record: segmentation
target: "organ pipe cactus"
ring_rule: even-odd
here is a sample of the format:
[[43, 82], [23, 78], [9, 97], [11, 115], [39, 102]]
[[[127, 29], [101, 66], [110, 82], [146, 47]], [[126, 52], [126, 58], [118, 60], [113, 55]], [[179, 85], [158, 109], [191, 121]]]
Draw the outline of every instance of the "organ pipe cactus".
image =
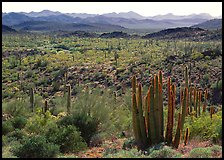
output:
[[190, 128], [186, 128], [186, 131], [184, 137], [184, 145], [186, 146], [188, 142], [189, 138], [189, 132], [190, 134], [189, 129]]
[[207, 103], [208, 94], [208, 90], [207, 88], [204, 92], [204, 99], [203, 112], [205, 112]]
[[[192, 112], [192, 108], [189, 108], [189, 99], [192, 103], [192, 92], [193, 94], [194, 109], [197, 115], [198, 104], [201, 99], [200, 92], [196, 88], [192, 88], [188, 86], [188, 74], [187, 67], [185, 67], [185, 87], [182, 89], [180, 89], [180, 99], [181, 109], [178, 114], [178, 119], [176, 131], [175, 135], [173, 138], [174, 119], [176, 90], [176, 86], [171, 83], [171, 77], [168, 77], [167, 83], [168, 97], [168, 111], [167, 124], [165, 135], [164, 133], [163, 100], [162, 92], [163, 84], [162, 72], [160, 71], [151, 78], [151, 83], [147, 91], [147, 95], [143, 96], [142, 91], [142, 87], [141, 83], [137, 83], [136, 77], [133, 75], [132, 82], [132, 119], [133, 129], [135, 140], [140, 148], [145, 148], [151, 145], [160, 143], [165, 141], [168, 145], [172, 145], [173, 147], [178, 148], [183, 131], [185, 118], [187, 116], [188, 110]], [[189, 134], [189, 130], [188, 128], [185, 137], [184, 143], [187, 144]], [[213, 112], [211, 108], [211, 114]]]

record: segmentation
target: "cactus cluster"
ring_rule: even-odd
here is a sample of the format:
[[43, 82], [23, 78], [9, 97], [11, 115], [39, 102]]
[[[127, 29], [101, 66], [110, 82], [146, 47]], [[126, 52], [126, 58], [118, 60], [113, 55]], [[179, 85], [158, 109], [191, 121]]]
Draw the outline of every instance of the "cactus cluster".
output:
[[[184, 75], [185, 79], [185, 85], [183, 89], [180, 89], [180, 93], [181, 98], [180, 102], [181, 108], [180, 112], [178, 114], [178, 118], [176, 132], [174, 138], [173, 136], [175, 104], [176, 104], [176, 86], [171, 81], [171, 77], [168, 77], [167, 81], [168, 101], [168, 112], [166, 128], [166, 132], [164, 131], [163, 100], [162, 90], [163, 86], [163, 82], [162, 71], [160, 71], [152, 77], [150, 86], [147, 93], [145, 97], [142, 94], [142, 87], [141, 83], [137, 83], [136, 77], [133, 75], [132, 82], [132, 108], [133, 126], [133, 130], [136, 142], [140, 148], [145, 148], [151, 145], [160, 143], [165, 142], [169, 145], [171, 145], [176, 148], [178, 148], [183, 131], [184, 125], [185, 117], [193, 111], [192, 104], [192, 95], [194, 95], [194, 111], [196, 111], [196, 116], [200, 114], [200, 104], [202, 95], [201, 91], [195, 88], [189, 87], [189, 82], [188, 69], [186, 66]], [[184, 143], [187, 144], [189, 133], [189, 129], [185, 135]], [[190, 105], [188, 104], [190, 100]]]

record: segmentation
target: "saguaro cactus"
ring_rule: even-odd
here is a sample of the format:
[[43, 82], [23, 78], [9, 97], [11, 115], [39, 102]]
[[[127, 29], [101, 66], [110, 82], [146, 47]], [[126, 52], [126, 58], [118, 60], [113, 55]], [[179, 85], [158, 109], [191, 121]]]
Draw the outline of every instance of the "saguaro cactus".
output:
[[30, 88], [30, 106], [32, 113], [34, 110], [34, 89], [32, 88]]
[[44, 111], [45, 114], [48, 109], [48, 102], [49, 101], [45, 100]]
[[68, 91], [67, 102], [67, 113], [70, 114], [71, 104], [71, 86], [69, 83], [67, 86]]
[[133, 129], [135, 138], [137, 143], [140, 143], [141, 139], [140, 126], [139, 117], [138, 119], [139, 112], [137, 107], [136, 92], [136, 79], [135, 75], [132, 79], [132, 114], [133, 120], [132, 118], [133, 125]]

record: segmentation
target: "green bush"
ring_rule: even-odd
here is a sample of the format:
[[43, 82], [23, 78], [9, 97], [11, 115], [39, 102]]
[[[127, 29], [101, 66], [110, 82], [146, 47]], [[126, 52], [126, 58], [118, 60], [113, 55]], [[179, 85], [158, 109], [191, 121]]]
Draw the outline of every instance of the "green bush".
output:
[[12, 125], [11, 121], [7, 120], [9, 121], [3, 121], [2, 124], [2, 135], [4, 135], [8, 134], [8, 133], [13, 131], [14, 129], [13, 125]]
[[210, 148], [209, 147], [207, 148], [195, 148], [191, 150], [189, 154], [189, 158], [211, 158], [212, 152]]
[[24, 128], [27, 122], [27, 119], [26, 118], [22, 116], [19, 116], [12, 119], [12, 124], [14, 127], [15, 128], [21, 129]]
[[92, 136], [97, 133], [97, 129], [99, 124], [100, 123], [93, 118], [85, 114], [73, 114], [62, 118], [58, 123], [61, 126], [66, 126], [71, 125], [75, 126], [81, 131], [81, 135], [87, 144], [89, 144]]
[[217, 142], [222, 140], [222, 112], [220, 111], [214, 114], [211, 120], [209, 113], [205, 113], [203, 114], [199, 117], [198, 118], [186, 117], [185, 126], [184, 124], [185, 129], [184, 130], [188, 127], [190, 130], [190, 139], [192, 139], [194, 137], [200, 137], [201, 140], [213, 140], [213, 142]]
[[27, 97], [24, 101], [18, 100], [12, 100], [8, 102], [4, 103], [2, 103], [2, 107], [3, 113], [5, 113], [10, 115], [14, 117], [19, 116], [26, 116], [30, 114], [29, 104], [29, 100]]
[[53, 116], [48, 110], [44, 115], [42, 112], [41, 108], [38, 108], [33, 116], [29, 118], [26, 125], [24, 129], [29, 133], [39, 134], [46, 133], [50, 127], [55, 126], [56, 126], [57, 117]]
[[8, 137], [13, 139], [14, 140], [21, 140], [25, 137], [27, 136], [24, 130], [16, 129], [15, 130], [9, 133], [8, 136]]
[[161, 149], [157, 150], [153, 150], [149, 155], [150, 158], [180, 158], [181, 156], [181, 154], [176, 151], [175, 150], [168, 146], [165, 146]]
[[49, 158], [56, 157], [59, 152], [59, 146], [55, 144], [47, 142], [45, 137], [43, 136], [38, 135], [34, 135], [29, 138], [25, 138], [22, 144], [17, 147], [13, 148], [12, 152], [13, 152], [14, 155], [20, 158]]
[[144, 155], [139, 151], [135, 148], [134, 148], [130, 150], [123, 150], [117, 151], [115, 150], [111, 151], [104, 155], [104, 158], [145, 158], [146, 156]]
[[75, 126], [69, 125], [67, 126], [57, 127], [53, 127], [49, 129], [49, 130], [46, 134], [47, 139], [48, 141], [56, 144], [60, 146], [60, 151], [64, 153], [71, 152], [76, 152], [81, 150], [87, 147], [86, 144], [83, 139], [80, 135], [80, 133]]

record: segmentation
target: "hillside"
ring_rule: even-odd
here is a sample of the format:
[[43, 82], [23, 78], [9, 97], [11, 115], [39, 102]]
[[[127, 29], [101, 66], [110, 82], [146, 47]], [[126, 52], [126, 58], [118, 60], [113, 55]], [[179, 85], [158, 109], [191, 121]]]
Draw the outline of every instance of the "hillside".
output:
[[222, 36], [222, 31], [220, 30], [214, 31], [210, 31], [199, 28], [186, 27], [183, 27], [179, 28], [175, 28], [167, 29], [157, 32], [145, 35], [146, 36], [142, 36], [142, 38], [146, 38], [163, 39], [185, 39], [197, 41], [202, 41], [217, 40], [221, 40]]
[[198, 27], [204, 29], [212, 30], [217, 29], [221, 29], [222, 27], [222, 19], [211, 19], [213, 20], [209, 20], [205, 22], [201, 23], [200, 23], [196, 25], [191, 26], [191, 27], [196, 28]]
[[11, 27], [4, 25], [2, 25], [2, 33], [11, 33], [18, 32], [16, 30], [11, 28]]
[[99, 24], [93, 23], [89, 24], [77, 23], [64, 23], [49, 21], [26, 21], [28, 22], [24, 22], [17, 25], [14, 25], [14, 28], [19, 29], [17, 30], [34, 31], [50, 32], [55, 31], [79, 31], [77, 30], [93, 32], [97, 31], [101, 31], [106, 32], [114, 30], [125, 30], [125, 28], [119, 26], [107, 24]]

